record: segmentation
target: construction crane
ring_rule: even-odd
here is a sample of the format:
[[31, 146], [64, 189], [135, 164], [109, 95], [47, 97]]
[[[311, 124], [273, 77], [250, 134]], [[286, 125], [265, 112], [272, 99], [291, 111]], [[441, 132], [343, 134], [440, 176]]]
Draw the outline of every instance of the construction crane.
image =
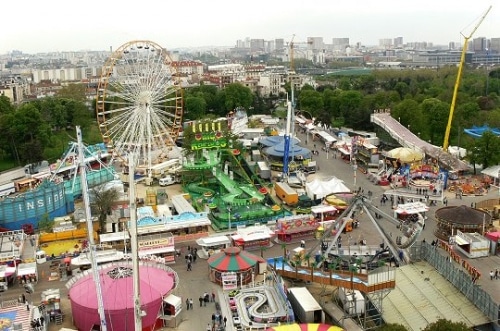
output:
[[442, 147], [444, 152], [448, 152], [449, 139], [453, 117], [456, 104], [456, 100], [461, 79], [462, 72], [465, 61], [465, 57], [467, 49], [468, 42], [479, 27], [491, 9], [492, 7], [491, 5], [487, 10], [482, 16], [470, 34], [467, 36], [461, 35], [465, 38], [460, 60], [456, 81], [454, 86], [454, 90], [451, 103], [448, 121], [445, 133], [443, 145]]
[[292, 37], [291, 41], [289, 43], [289, 51], [290, 69], [290, 73], [295, 73], [294, 62], [294, 42], [295, 34], [293, 34]]

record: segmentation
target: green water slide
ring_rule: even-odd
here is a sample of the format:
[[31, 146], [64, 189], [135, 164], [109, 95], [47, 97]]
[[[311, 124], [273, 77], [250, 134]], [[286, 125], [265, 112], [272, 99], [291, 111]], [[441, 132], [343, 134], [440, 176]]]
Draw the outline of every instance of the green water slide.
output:
[[197, 193], [201, 195], [202, 195], [207, 192], [210, 192], [213, 196], [215, 193], [215, 191], [211, 189], [200, 185], [196, 183], [191, 183], [186, 186], [186, 187], [189, 192]]
[[220, 159], [217, 155], [217, 151], [213, 150], [209, 150], [211, 151], [207, 151], [203, 154], [204, 158], [191, 160], [187, 160], [183, 162], [183, 168], [187, 170], [201, 170], [212, 169], [212, 168], [220, 163]]
[[[224, 186], [224, 187], [229, 193], [222, 196], [222, 200], [226, 203], [233, 205], [248, 205], [251, 199], [255, 199], [255, 202], [260, 202], [264, 199], [263, 195], [253, 188], [246, 185], [239, 185], [227, 175], [221, 171], [217, 171], [216, 177], [220, 184]], [[245, 193], [251, 198], [237, 198]]]

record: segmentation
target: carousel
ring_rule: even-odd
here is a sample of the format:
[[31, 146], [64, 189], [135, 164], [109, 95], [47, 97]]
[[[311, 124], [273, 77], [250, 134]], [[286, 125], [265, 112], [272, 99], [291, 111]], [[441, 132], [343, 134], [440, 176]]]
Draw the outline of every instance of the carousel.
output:
[[443, 240], [448, 241], [450, 237], [455, 235], [457, 230], [459, 230], [463, 233], [482, 233], [488, 228], [492, 221], [492, 217], [486, 212], [482, 210], [468, 207], [464, 205], [459, 206], [451, 206], [440, 208], [435, 212], [435, 216], [437, 223], [437, 227], [435, 231], [435, 236]]
[[238, 247], [228, 247], [222, 251], [213, 255], [208, 259], [208, 263], [210, 272], [210, 280], [215, 283], [223, 286], [223, 279], [225, 275], [230, 274], [236, 276], [236, 281], [243, 285], [250, 283], [255, 275], [259, 273], [259, 264], [266, 261], [262, 258], [242, 250]]

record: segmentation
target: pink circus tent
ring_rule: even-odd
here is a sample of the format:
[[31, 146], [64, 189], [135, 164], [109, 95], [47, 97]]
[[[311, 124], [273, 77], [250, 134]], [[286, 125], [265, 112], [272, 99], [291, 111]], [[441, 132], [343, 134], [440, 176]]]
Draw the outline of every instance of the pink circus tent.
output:
[[[122, 264], [118, 265], [114, 264], [99, 270], [102, 295], [108, 330], [123, 331], [134, 329], [133, 279], [131, 265]], [[153, 329], [157, 320], [158, 314], [162, 306], [163, 297], [169, 294], [174, 287], [174, 274], [156, 266], [148, 265], [141, 265], [139, 270], [140, 280], [140, 294], [141, 308], [146, 314], [142, 319], [143, 329]], [[98, 312], [98, 304], [95, 283], [91, 271], [84, 273], [81, 277], [77, 277], [76, 281], [70, 285], [69, 294], [74, 324], [80, 330], [91, 330], [94, 325], [100, 325], [100, 320]]]

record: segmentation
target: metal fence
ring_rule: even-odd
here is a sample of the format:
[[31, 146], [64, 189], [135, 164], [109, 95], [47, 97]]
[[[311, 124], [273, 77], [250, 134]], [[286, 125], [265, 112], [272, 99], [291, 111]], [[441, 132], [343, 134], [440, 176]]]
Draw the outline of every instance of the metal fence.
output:
[[426, 242], [422, 242], [413, 246], [409, 252], [411, 260], [424, 260], [431, 265], [456, 288], [466, 297], [483, 313], [493, 322], [497, 322], [500, 318], [499, 304], [495, 302], [489, 294], [480, 287], [473, 283], [471, 276], [455, 264], [449, 262], [449, 257], [441, 254], [440, 250]]

